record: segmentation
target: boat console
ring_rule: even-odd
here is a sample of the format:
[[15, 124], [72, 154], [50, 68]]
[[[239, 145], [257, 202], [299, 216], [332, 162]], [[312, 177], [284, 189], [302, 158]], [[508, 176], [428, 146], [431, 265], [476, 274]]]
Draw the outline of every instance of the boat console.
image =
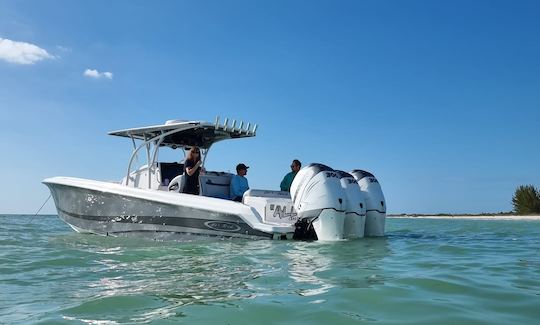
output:
[[175, 162], [170, 163], [166, 162], [159, 162], [158, 165], [161, 177], [161, 185], [166, 186], [170, 185], [169, 184], [176, 176], [181, 175], [184, 173], [184, 164]]
[[230, 185], [231, 179], [233, 175], [225, 172], [208, 171], [199, 176], [200, 188], [201, 195], [204, 196], [225, 199], [229, 199], [230, 195]]

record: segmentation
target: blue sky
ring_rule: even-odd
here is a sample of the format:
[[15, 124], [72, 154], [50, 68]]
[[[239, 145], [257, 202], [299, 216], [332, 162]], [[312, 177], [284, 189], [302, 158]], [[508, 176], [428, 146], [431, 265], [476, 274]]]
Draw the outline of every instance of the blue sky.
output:
[[[0, 143], [3, 153], [0, 160], [0, 213], [34, 213], [49, 195], [41, 180], [51, 176], [69, 176], [116, 181], [124, 175], [132, 146], [129, 140], [105, 135], [112, 130], [163, 123], [167, 119], [197, 119], [213, 121], [216, 115], [260, 124], [256, 138], [219, 143], [209, 154], [207, 168], [213, 170], [232, 170], [239, 161], [251, 166], [248, 176], [252, 188], [276, 189], [294, 157], [305, 163], [319, 162], [341, 170], [364, 169], [373, 172], [382, 184], [390, 213], [470, 213], [511, 211], [511, 197], [518, 184], [540, 184], [540, 1], [400, 1], [0, 1]], [[42, 212], [54, 213], [54, 205], [49, 202]]]

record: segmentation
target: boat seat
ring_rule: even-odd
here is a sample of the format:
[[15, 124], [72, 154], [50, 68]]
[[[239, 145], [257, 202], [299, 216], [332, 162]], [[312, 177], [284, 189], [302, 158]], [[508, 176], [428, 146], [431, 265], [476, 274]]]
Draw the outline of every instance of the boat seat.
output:
[[177, 176], [171, 180], [171, 182], [167, 185], [168, 191], [174, 191], [172, 192], [182, 193], [182, 191], [185, 185], [185, 182], [186, 178], [185, 174], [183, 174]]

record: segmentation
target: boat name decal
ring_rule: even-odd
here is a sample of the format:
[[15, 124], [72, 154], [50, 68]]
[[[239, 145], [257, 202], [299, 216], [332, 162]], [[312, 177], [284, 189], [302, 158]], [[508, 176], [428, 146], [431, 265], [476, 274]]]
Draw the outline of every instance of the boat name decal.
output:
[[327, 178], [339, 178], [338, 174], [334, 172], [327, 172], [325, 173]]
[[218, 231], [235, 232], [240, 230], [241, 229], [239, 225], [233, 223], [217, 221], [208, 221], [204, 223], [205, 226], [211, 229]]
[[370, 176], [369, 181], [371, 183], [378, 183], [377, 179], [375, 178], [371, 178]]
[[[276, 204], [271, 204], [270, 206], [270, 210], [274, 212], [273, 213], [272, 217], [275, 218], [283, 219], [287, 218], [290, 220], [295, 220], [297, 217], [297, 213], [292, 205], [291, 206], [283, 205], [283, 206]], [[287, 212], [287, 210], [288, 206], [290, 208], [289, 210], [291, 211]]]

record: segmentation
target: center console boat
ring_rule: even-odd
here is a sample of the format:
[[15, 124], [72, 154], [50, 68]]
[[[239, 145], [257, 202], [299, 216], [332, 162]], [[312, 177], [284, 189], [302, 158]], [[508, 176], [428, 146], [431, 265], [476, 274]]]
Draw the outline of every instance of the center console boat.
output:
[[[126, 174], [118, 183], [68, 177], [51, 177], [42, 182], [50, 188], [59, 217], [78, 232], [115, 236], [143, 236], [157, 238], [166, 238], [170, 236], [196, 235], [261, 239], [277, 239], [338, 240], [384, 235], [386, 208], [385, 200], [377, 179], [369, 172], [358, 170], [348, 173], [320, 164], [310, 164], [299, 171], [292, 184], [290, 192], [250, 189], [244, 195], [241, 203], [229, 200], [229, 188], [232, 174], [220, 171], [207, 171], [199, 177], [200, 195], [182, 194], [185, 177], [183, 163], [158, 161], [160, 149], [166, 147], [185, 151], [196, 145], [201, 150], [203, 165], [212, 146], [219, 141], [252, 137], [256, 135], [257, 125], [229, 123], [227, 119], [221, 124], [218, 117], [215, 122], [172, 120], [160, 125], [114, 131], [108, 134], [132, 139], [133, 147]], [[138, 168], [133, 168], [140, 155], [144, 155], [148, 163]]]

